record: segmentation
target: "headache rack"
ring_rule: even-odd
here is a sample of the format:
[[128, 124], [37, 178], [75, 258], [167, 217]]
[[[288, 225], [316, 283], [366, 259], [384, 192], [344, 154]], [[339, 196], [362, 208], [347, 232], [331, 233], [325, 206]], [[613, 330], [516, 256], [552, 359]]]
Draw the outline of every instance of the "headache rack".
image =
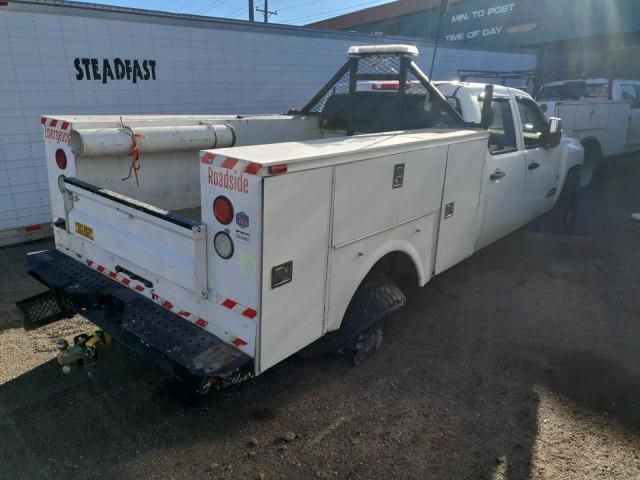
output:
[[[447, 115], [448, 126], [460, 128], [469, 125], [433, 84], [423, 71], [410, 58], [418, 54], [417, 47], [406, 45], [385, 45], [383, 46], [359, 46], [351, 47], [348, 52], [349, 58], [330, 80], [323, 86], [305, 106], [298, 110], [291, 110], [289, 114], [318, 115], [325, 117], [334, 129], [344, 129], [347, 135], [353, 135], [363, 123], [369, 122], [367, 132], [404, 129], [424, 128], [415, 118], [418, 113], [417, 97], [421, 97], [421, 102], [431, 102], [434, 106], [434, 122], [438, 122], [437, 116]], [[368, 92], [358, 91], [359, 82], [370, 82], [373, 81], [397, 82], [397, 88], [393, 93], [383, 92]], [[389, 118], [394, 122], [393, 128], [389, 128]], [[370, 101], [375, 96], [375, 102]]]

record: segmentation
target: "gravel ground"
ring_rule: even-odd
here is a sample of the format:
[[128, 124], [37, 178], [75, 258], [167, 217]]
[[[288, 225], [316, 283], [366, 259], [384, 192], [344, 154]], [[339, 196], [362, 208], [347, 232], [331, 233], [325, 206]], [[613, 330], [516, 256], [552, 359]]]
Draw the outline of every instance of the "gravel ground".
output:
[[573, 237], [520, 232], [502, 240], [434, 279], [423, 290], [405, 282], [408, 304], [402, 317], [386, 326], [384, 346], [361, 367], [351, 368], [343, 358], [330, 355], [310, 360], [288, 359], [255, 380], [210, 396], [196, 406], [183, 400], [178, 391], [157, 369], [117, 345], [102, 352], [100, 361], [89, 369], [63, 376], [53, 358], [55, 338], [90, 330], [90, 325], [77, 317], [28, 334], [12, 326], [17, 318], [12, 302], [39, 291], [39, 285], [24, 274], [24, 252], [48, 247], [47, 242], [0, 250], [0, 419], [0, 479], [78, 478], [299, 479], [311, 478], [548, 479], [640, 479], [640, 294], [640, 223], [629, 220], [631, 212], [640, 210], [640, 168], [628, 157], [613, 161], [607, 182], [583, 196], [583, 213]]

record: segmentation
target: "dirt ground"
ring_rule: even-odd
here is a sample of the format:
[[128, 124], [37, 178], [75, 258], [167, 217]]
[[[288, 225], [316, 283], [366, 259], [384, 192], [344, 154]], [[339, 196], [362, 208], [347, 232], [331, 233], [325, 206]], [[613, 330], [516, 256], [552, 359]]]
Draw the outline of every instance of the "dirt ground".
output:
[[309, 360], [290, 358], [258, 378], [208, 397], [198, 406], [184, 402], [159, 370], [118, 345], [104, 352], [96, 366], [64, 376], [53, 359], [55, 339], [91, 329], [81, 318], [60, 322], [29, 334], [12, 326], [17, 319], [13, 301], [39, 291], [39, 286], [24, 273], [24, 253], [48, 247], [47, 242], [0, 250], [0, 479], [99, 478], [224, 479], [378, 479], [640, 479], [640, 222], [630, 221], [630, 213], [640, 210], [640, 163], [630, 156], [612, 162], [606, 183], [584, 194], [576, 235], [568, 237], [519, 232], [497, 243], [434, 279], [422, 290], [407, 282], [408, 305], [400, 319], [386, 326], [384, 346], [361, 367], [351, 368], [343, 358], [331, 355]]

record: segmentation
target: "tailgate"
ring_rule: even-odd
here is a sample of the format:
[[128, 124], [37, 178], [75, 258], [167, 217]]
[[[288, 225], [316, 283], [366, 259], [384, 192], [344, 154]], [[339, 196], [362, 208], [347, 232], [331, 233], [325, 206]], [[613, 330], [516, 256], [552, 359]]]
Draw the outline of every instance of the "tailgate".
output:
[[[206, 226], [199, 222], [149, 205], [111, 191], [100, 188], [74, 178], [66, 178], [64, 182], [68, 193], [65, 197], [66, 224], [69, 233], [93, 244], [122, 259], [119, 267], [130, 276], [136, 276], [141, 268], [187, 289], [200, 296], [207, 296]], [[153, 278], [142, 278], [151, 283]]]

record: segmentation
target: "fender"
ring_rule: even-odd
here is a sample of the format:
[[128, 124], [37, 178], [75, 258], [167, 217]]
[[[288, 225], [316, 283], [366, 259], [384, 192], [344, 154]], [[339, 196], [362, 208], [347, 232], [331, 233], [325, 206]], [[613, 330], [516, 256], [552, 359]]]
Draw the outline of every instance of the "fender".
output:
[[347, 301], [336, 302], [335, 308], [329, 308], [330, 316], [327, 320], [327, 327], [324, 333], [340, 328], [346, 310], [353, 296], [365, 277], [374, 267], [378, 262], [388, 255], [394, 253], [399, 253], [405, 255], [410, 259], [415, 271], [419, 286], [424, 286], [430, 278], [430, 274], [425, 266], [424, 262], [415, 248], [410, 242], [398, 239], [394, 239], [383, 244], [367, 256], [366, 260], [357, 272], [352, 276], [352, 280], [347, 289], [348, 295], [343, 297]]
[[[570, 170], [577, 168], [581, 168], [584, 160], [584, 146], [576, 139], [563, 136], [560, 147], [562, 151], [560, 159], [559, 172], [557, 186], [559, 192], [561, 192], [566, 178]], [[555, 199], [559, 198], [558, 194]]]

